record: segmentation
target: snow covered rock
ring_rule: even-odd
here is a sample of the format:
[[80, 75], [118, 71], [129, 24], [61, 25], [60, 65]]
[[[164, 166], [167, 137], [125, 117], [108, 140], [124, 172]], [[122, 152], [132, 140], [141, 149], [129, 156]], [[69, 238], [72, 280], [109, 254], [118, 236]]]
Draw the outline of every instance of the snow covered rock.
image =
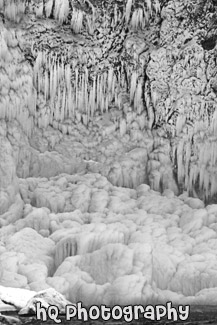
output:
[[27, 303], [36, 293], [36, 292], [28, 290], [17, 288], [0, 286], [0, 299], [4, 302], [8, 304], [14, 305], [16, 308], [20, 309], [24, 307]]
[[19, 312], [20, 315], [24, 315], [35, 314], [36, 312], [36, 303], [39, 302], [41, 303], [41, 306], [47, 309], [50, 305], [56, 306], [58, 308], [59, 312], [64, 314], [65, 313], [66, 305], [70, 304], [70, 302], [66, 300], [63, 296], [52, 288], [48, 288], [50, 289], [44, 290], [34, 294], [35, 295], [31, 297], [27, 303]]

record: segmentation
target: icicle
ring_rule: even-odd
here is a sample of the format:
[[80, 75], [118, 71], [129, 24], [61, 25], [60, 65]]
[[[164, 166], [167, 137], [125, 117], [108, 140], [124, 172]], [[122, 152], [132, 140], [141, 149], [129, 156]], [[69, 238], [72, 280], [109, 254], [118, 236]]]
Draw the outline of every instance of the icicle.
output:
[[96, 108], [96, 100], [95, 102], [96, 96], [96, 78], [94, 75], [93, 80], [93, 85], [90, 99], [91, 101], [91, 115], [93, 118]]
[[97, 84], [96, 88], [97, 87], [96, 91], [97, 99], [97, 109], [100, 109], [101, 93], [101, 87], [100, 87], [101, 85], [100, 80], [101, 82], [101, 77], [99, 74], [97, 77]]
[[93, 117], [94, 113], [94, 109], [93, 96], [93, 89], [91, 89], [89, 94], [89, 98], [88, 105], [91, 117]]
[[217, 192], [217, 176], [215, 172], [211, 179], [211, 185], [210, 194], [212, 198]]
[[39, 69], [40, 65], [40, 61], [39, 63], [40, 57], [38, 56], [42, 54], [41, 53], [40, 51], [36, 59], [34, 66], [33, 73], [33, 78], [35, 86], [37, 84], [38, 74]]
[[49, 18], [51, 14], [53, 5], [53, 0], [47, 0], [47, 1], [45, 5], [45, 9], [46, 17]]
[[75, 109], [79, 108], [78, 107], [79, 95], [79, 81], [78, 70], [76, 67], [75, 72], [75, 81], [74, 85], [75, 97]]
[[132, 7], [132, 0], [127, 0], [126, 9], [125, 13], [125, 17], [126, 25], [129, 21]]
[[212, 119], [211, 125], [211, 129], [215, 136], [217, 136], [217, 109], [215, 109]]
[[66, 82], [67, 90], [70, 88], [71, 80], [71, 69], [69, 63], [65, 68], [65, 78]]
[[161, 12], [161, 8], [160, 3], [158, 0], [155, 0], [154, 5], [154, 9], [156, 14], [160, 13]]
[[135, 94], [134, 101], [134, 107], [139, 115], [140, 114], [141, 114], [143, 108], [142, 99], [142, 83], [141, 80], [138, 84]]
[[82, 88], [83, 84], [83, 76], [82, 73], [80, 76], [80, 80], [78, 92], [78, 111], [80, 114], [83, 110], [82, 103], [83, 105], [83, 88], [82, 90], [83, 86]]
[[105, 103], [104, 101], [105, 105], [105, 111], [108, 112], [109, 104], [109, 102], [108, 95], [105, 95]]
[[177, 118], [176, 125], [176, 134], [179, 135], [183, 128], [186, 122], [186, 115], [184, 114], [179, 114]]
[[114, 102], [115, 106], [118, 106], [118, 96], [119, 94], [117, 90], [116, 90], [114, 98]]
[[65, 70], [64, 65], [64, 60], [62, 56], [61, 61], [61, 65], [59, 65], [59, 82], [62, 83], [60, 82], [64, 80], [64, 74]]
[[86, 15], [87, 27], [89, 34], [93, 35], [94, 34], [95, 26], [95, 18], [93, 13], [91, 17], [88, 15], [87, 17]]
[[89, 120], [89, 114], [88, 99], [88, 70], [86, 69], [84, 81], [84, 101], [85, 109], [87, 116], [88, 122]]
[[104, 105], [105, 107], [104, 102], [104, 97], [102, 94], [100, 103], [101, 111], [102, 115], [104, 112]]
[[148, 8], [148, 12], [150, 13], [150, 16], [152, 16], [152, 0], [145, 0], [147, 8]]
[[210, 176], [209, 171], [205, 170], [204, 171], [204, 184], [205, 196], [207, 200], [209, 196], [209, 192]]
[[72, 16], [71, 21], [71, 26], [75, 34], [76, 33], [80, 33], [82, 29], [83, 23], [83, 12], [80, 10], [75, 9], [77, 8], [73, 8]]
[[38, 3], [35, 7], [35, 14], [37, 18], [41, 18], [43, 15], [43, 3], [41, 2], [42, 3]]
[[4, 0], [0, 0], [0, 9], [3, 10], [5, 6]]
[[203, 163], [201, 166], [200, 164], [199, 170], [200, 168], [199, 173], [199, 188], [202, 189], [204, 185], [204, 178], [206, 167]]
[[144, 27], [146, 23], [146, 22], [144, 18], [144, 13], [145, 7], [144, 2], [141, 2], [140, 5], [142, 6], [137, 9], [138, 21], [137, 23], [138, 27]]
[[55, 115], [55, 119], [58, 121], [60, 121], [60, 107], [61, 95], [60, 86], [58, 86], [58, 91], [56, 104], [56, 108], [55, 113], [56, 113]]
[[62, 98], [61, 110], [61, 114], [60, 118], [61, 122], [63, 122], [65, 117], [65, 105], [66, 93], [66, 89], [64, 86]]
[[188, 172], [190, 163], [191, 155], [191, 144], [192, 143], [188, 142], [186, 144], [185, 160], [185, 188], [187, 188], [188, 184]]
[[51, 106], [52, 108], [54, 100], [53, 91], [53, 82], [54, 74], [54, 70], [53, 65], [50, 70], [49, 86], [50, 100]]
[[16, 21], [17, 11], [17, 9], [15, 3], [11, 3], [7, 4], [7, 5], [5, 9], [5, 15], [9, 20]]
[[144, 9], [143, 14], [144, 16], [145, 26], [148, 25], [150, 17], [149, 12]]
[[177, 160], [178, 176], [178, 182], [181, 183], [183, 179], [184, 174], [183, 157], [183, 151], [184, 141], [180, 141], [178, 145], [177, 152]]
[[114, 24], [116, 27], [118, 20], [117, 10], [118, 11], [117, 5], [115, 2], [114, 11]]
[[111, 99], [112, 101], [115, 96], [115, 94], [116, 90], [115, 92], [116, 88], [116, 79], [114, 75], [113, 77], [112, 86], [111, 95]]
[[138, 79], [137, 71], [133, 71], [131, 79], [131, 83], [130, 94], [130, 100], [132, 104], [134, 100], [134, 97], [137, 85], [137, 77]]
[[45, 87], [45, 93], [44, 91], [45, 95], [45, 100], [47, 101], [49, 94], [49, 82], [48, 73], [46, 69], [45, 74], [45, 81], [44, 79]]
[[133, 30], [137, 30], [138, 26], [138, 12], [139, 11], [135, 10], [132, 15], [131, 24]]
[[188, 187], [188, 191], [192, 191], [193, 187], [194, 179], [195, 169], [195, 165], [191, 164], [190, 166], [189, 179]]
[[67, 95], [67, 103], [68, 113], [66, 117], [67, 119], [67, 117], [72, 118], [73, 115], [74, 117], [73, 105], [72, 94], [72, 90], [71, 83], [70, 83], [67, 93], [68, 97]]
[[63, 0], [59, 1], [56, 1], [55, 4], [55, 8], [54, 13], [55, 19], [59, 19], [58, 20], [61, 24], [66, 21], [67, 17], [69, 13], [69, 1], [67, 0]]
[[54, 102], [57, 92], [58, 79], [57, 68], [57, 63], [54, 64], [53, 74], [53, 78], [52, 83], [53, 81], [53, 87], [52, 96]]

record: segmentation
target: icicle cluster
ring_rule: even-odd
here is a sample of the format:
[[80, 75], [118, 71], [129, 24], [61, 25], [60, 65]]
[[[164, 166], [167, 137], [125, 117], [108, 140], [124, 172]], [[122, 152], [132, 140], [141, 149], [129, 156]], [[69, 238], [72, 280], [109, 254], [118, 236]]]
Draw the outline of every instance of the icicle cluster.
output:
[[[96, 17], [96, 10], [90, 1], [84, 0], [84, 4], [87, 4], [91, 9], [92, 14], [88, 14], [72, 2], [72, 9], [71, 11], [69, 0], [55, 0], [54, 10], [53, 14], [60, 24], [67, 23], [71, 25], [73, 32], [80, 33], [84, 25], [91, 35], [95, 29]], [[109, 23], [109, 25], [115, 27], [118, 21], [120, 21], [125, 17], [125, 22], [135, 30], [146, 27], [152, 16], [160, 12], [160, 7], [159, 0], [145, 0], [138, 8], [135, 0], [127, 0], [125, 11], [124, 13], [118, 10], [117, 4], [114, 5], [114, 14]], [[28, 4], [25, 0], [0, 0], [0, 8], [8, 19], [18, 23], [22, 17]], [[34, 4], [33, 9], [37, 17], [41, 17], [45, 14], [48, 19], [51, 15], [53, 6], [53, 0], [48, 0], [44, 2], [42, 1]], [[103, 19], [107, 25], [107, 18], [106, 14]], [[69, 20], [69, 15], [71, 12], [71, 17]]]
[[[160, 4], [158, 0], [153, 1], [151, 0], [145, 0], [138, 8], [134, 8], [136, 4], [136, 0], [128, 0], [126, 4], [125, 12], [123, 13], [118, 10], [117, 4], [114, 5], [113, 16], [109, 22], [109, 27], [115, 27], [119, 21], [123, 20], [123, 15], [124, 13], [125, 22], [131, 26], [135, 30], [145, 27], [153, 16], [154, 14], [158, 14], [160, 11]], [[89, 15], [80, 9], [76, 8], [76, 6], [73, 6], [70, 23], [73, 31], [76, 33], [80, 33], [84, 24], [87, 30], [92, 34], [95, 28], [96, 16], [96, 10], [90, 1], [86, 0], [83, 2], [86, 3], [91, 7], [92, 15]], [[55, 7], [55, 18], [59, 20], [60, 24], [67, 21], [70, 9], [68, 0], [56, 0]], [[106, 28], [108, 23], [106, 14], [103, 18], [104, 24]], [[50, 5], [48, 5], [48, 9], [46, 11], [50, 12]]]
[[[90, 73], [86, 67], [81, 67], [76, 60], [72, 60], [71, 64], [67, 63], [67, 59], [63, 57], [62, 58], [52, 57], [44, 52], [39, 52], [35, 63], [34, 72], [34, 83], [37, 90], [38, 94], [43, 94], [45, 102], [49, 105], [50, 109], [44, 111], [44, 115], [40, 117], [39, 127], [45, 127], [54, 120], [61, 122], [69, 118], [73, 118], [82, 119], [84, 124], [88, 123], [91, 117], [93, 117], [96, 111], [101, 113], [108, 112], [109, 106], [116, 106], [121, 110], [123, 106], [121, 92], [123, 88], [126, 88], [126, 82], [122, 75], [121, 71], [117, 71], [112, 67], [104, 71], [98, 71], [98, 73]], [[128, 67], [128, 74], [132, 73], [131, 83], [130, 97], [132, 105], [139, 114], [143, 111], [143, 106], [142, 85], [143, 81], [137, 70], [132, 72]]]
[[[70, 9], [69, 0], [57, 0], [55, 1], [54, 12], [54, 17], [58, 20], [60, 24], [68, 22], [68, 24], [69, 22], [74, 33], [79, 33], [81, 32], [85, 21], [85, 25], [90, 34], [94, 33], [95, 27], [95, 22], [96, 14], [95, 9], [92, 4], [92, 3], [87, 0], [83, 2], [88, 4], [91, 8], [92, 14], [90, 15], [83, 11], [77, 7], [72, 3], [71, 19], [69, 21], [69, 17]], [[47, 18], [48, 17], [50, 16], [52, 7], [51, 2], [51, 0], [49, 0], [47, 4], [45, 10]]]
[[133, 11], [133, 6], [135, 1], [131, 0], [127, 0], [126, 8], [125, 13], [125, 20], [127, 24], [130, 23], [130, 26], [135, 30], [141, 29], [148, 25], [149, 22], [151, 18], [154, 14], [156, 14], [160, 13], [160, 4], [158, 0], [154, 1], [150, 0], [146, 0], [140, 4], [140, 7], [136, 8]]
[[[192, 194], [198, 196], [206, 200], [213, 198], [217, 193], [217, 126], [216, 111], [215, 111], [210, 121], [207, 119], [195, 122], [194, 127], [184, 135], [182, 133], [182, 137], [174, 147], [173, 156], [174, 162], [176, 162], [177, 168], [177, 180], [182, 189], [188, 190]], [[177, 133], [180, 134], [180, 125], [178, 121], [177, 126]]]
[[0, 118], [10, 121], [14, 119], [18, 120], [26, 133], [30, 135], [33, 129], [36, 104], [36, 93], [33, 86], [31, 71], [27, 64], [26, 65], [23, 61], [22, 55], [16, 47], [17, 42], [13, 31], [9, 31], [3, 30], [0, 34], [0, 109]]
[[0, 0], [0, 10], [2, 10], [3, 11], [6, 18], [14, 22], [19, 23], [23, 14], [24, 14], [25, 10], [25, 1], [23, 0]]
[[80, 33], [82, 29], [83, 23], [83, 11], [79, 10], [78, 10], [75, 8], [73, 8], [72, 16], [71, 21], [71, 25], [72, 29], [74, 32], [75, 33]]

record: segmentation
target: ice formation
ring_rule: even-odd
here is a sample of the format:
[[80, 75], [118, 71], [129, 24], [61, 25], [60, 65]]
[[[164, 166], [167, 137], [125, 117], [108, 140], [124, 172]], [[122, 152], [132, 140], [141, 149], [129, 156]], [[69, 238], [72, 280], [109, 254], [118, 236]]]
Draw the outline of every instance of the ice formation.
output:
[[[84, 191], [77, 191], [76, 196], [72, 194], [72, 186], [75, 180], [74, 176], [65, 175], [68, 187], [64, 188], [62, 178], [57, 177], [49, 180], [42, 178], [44, 194], [51, 196], [55, 195], [49, 190], [53, 185], [57, 196], [61, 187], [61, 194], [65, 201], [70, 200], [75, 211], [58, 213], [52, 212], [52, 203], [50, 209], [26, 206], [26, 216], [22, 219], [15, 221], [13, 228], [9, 225], [4, 227], [0, 230], [3, 245], [0, 257], [1, 269], [1, 284], [5, 286], [23, 287], [37, 290], [51, 286], [66, 296], [70, 301], [75, 302], [82, 300], [86, 304], [94, 303], [119, 304], [156, 302], [171, 296], [176, 303], [181, 302], [196, 304], [204, 303], [204, 290], [207, 289], [206, 298], [211, 303], [215, 303], [213, 292], [217, 280], [215, 251], [216, 247], [216, 232], [215, 222], [217, 209], [215, 205], [210, 205], [205, 208], [202, 201], [187, 196], [175, 197], [171, 191], [162, 195], [150, 189], [149, 185], [141, 185], [135, 190], [113, 186], [101, 176], [92, 173], [76, 178], [77, 185], [81, 182], [83, 189], [88, 188], [89, 194], [84, 198]], [[25, 181], [29, 188], [34, 180], [28, 177]], [[40, 186], [40, 182], [38, 178], [36, 188]], [[82, 201], [87, 204], [84, 210]], [[46, 206], [40, 203], [40, 198], [36, 204]], [[213, 289], [208, 292], [207, 288]]]
[[[0, 0], [0, 9], [4, 16], [1, 22], [0, 43], [0, 285], [6, 288], [10, 287], [28, 289], [30, 293], [53, 287], [73, 303], [81, 301], [86, 305], [94, 304], [121, 305], [136, 303], [145, 304], [172, 301], [178, 304], [216, 304], [217, 282], [216, 236], [217, 212], [216, 198], [217, 190], [216, 165], [217, 161], [216, 146], [217, 122], [214, 66], [213, 55], [207, 52], [190, 29], [183, 35], [175, 34], [176, 26], [183, 23], [179, 15], [184, 6], [170, 2], [162, 6], [161, 2], [148, 0], [141, 3], [128, 0], [123, 5], [116, 3], [109, 14], [104, 7], [96, 6], [89, 0], [80, 1], [50, 0], [33, 2]], [[164, 20], [157, 30], [159, 20]], [[26, 23], [30, 32], [26, 33]], [[38, 40], [34, 41], [36, 32]]]

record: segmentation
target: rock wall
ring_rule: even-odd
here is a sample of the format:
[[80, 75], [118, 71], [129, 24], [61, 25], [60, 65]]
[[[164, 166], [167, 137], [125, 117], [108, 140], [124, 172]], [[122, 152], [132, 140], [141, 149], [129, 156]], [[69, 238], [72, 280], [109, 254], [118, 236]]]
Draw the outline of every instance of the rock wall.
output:
[[[215, 143], [216, 129], [215, 106], [216, 102], [215, 85], [215, 2], [196, 1], [193, 7], [183, 0], [179, 4], [174, 1], [160, 2], [131, 3], [93, 2], [55, 2], [51, 0], [37, 3], [29, 1], [27, 5], [21, 2], [7, 4], [4, 0], [1, 5], [2, 14], [1, 53], [2, 62], [7, 62], [2, 70], [1, 118], [7, 121], [17, 120], [30, 141], [30, 145], [42, 153], [50, 140], [49, 151], [56, 150], [55, 146], [61, 135], [74, 135], [74, 128], [86, 128], [85, 133], [93, 132], [96, 137], [90, 147], [102, 143], [102, 138], [108, 138], [115, 134], [131, 144], [131, 148], [146, 148], [147, 158], [142, 160], [143, 168], [141, 176], [135, 163], [130, 164], [133, 168], [132, 174], [139, 173], [134, 180], [122, 180], [124, 173], [124, 158], [116, 159], [115, 166], [107, 167], [105, 175], [115, 184], [133, 187], [138, 183], [137, 177], [159, 190], [169, 187], [177, 193], [187, 190], [191, 195], [198, 196], [208, 202], [214, 200], [217, 188], [215, 174]], [[31, 167], [31, 151], [36, 158], [37, 153], [25, 144], [22, 148], [17, 167], [18, 175], [24, 177], [38, 175], [40, 167]], [[84, 148], [81, 159], [94, 160], [99, 166], [100, 160], [107, 161], [107, 154], [103, 158], [98, 154], [88, 152], [90, 148]], [[158, 152], [158, 137], [166, 144], [159, 149], [168, 157], [162, 159], [154, 152]], [[25, 167], [19, 167], [25, 158]], [[35, 148], [35, 136], [39, 141]], [[46, 139], [47, 132], [53, 135]], [[58, 172], [66, 170], [58, 167]], [[165, 181], [169, 173], [169, 181]], [[165, 168], [165, 164], [172, 167]]]

